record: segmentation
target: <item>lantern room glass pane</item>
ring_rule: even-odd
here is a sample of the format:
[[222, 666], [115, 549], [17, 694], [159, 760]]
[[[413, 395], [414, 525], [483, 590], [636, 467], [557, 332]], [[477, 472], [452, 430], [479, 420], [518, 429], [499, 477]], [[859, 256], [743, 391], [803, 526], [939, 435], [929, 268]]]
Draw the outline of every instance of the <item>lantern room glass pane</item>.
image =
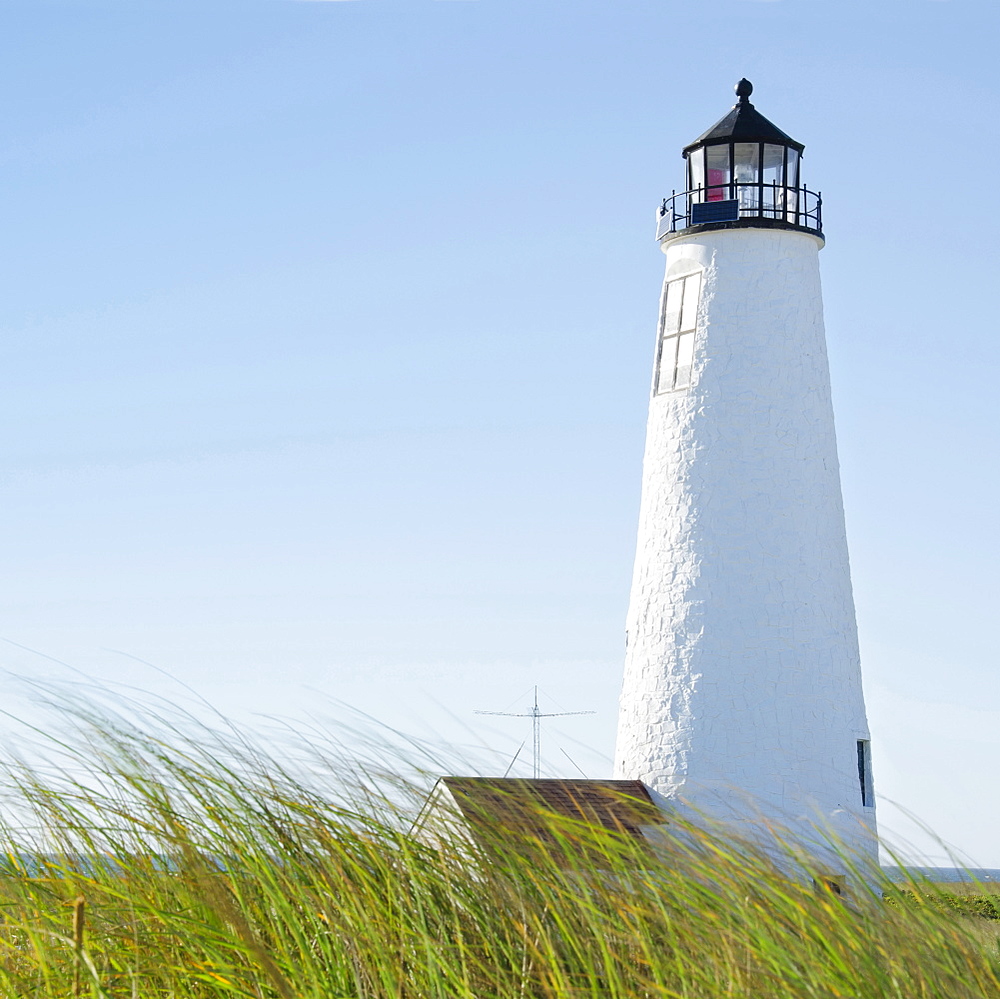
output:
[[783, 169], [785, 146], [767, 143], [764, 147], [763, 162], [763, 183], [783, 185]]
[[758, 179], [759, 161], [759, 145], [755, 143], [736, 143], [734, 149], [734, 162], [737, 183], [756, 183]]
[[800, 159], [798, 151], [789, 147], [787, 152], [788, 160], [788, 168], [786, 185], [790, 188], [798, 188], [800, 185], [799, 172], [799, 163]]
[[[705, 176], [705, 153], [704, 148], [699, 148], [690, 154], [688, 160], [689, 175], [688, 180], [688, 189], [696, 191], [700, 188], [704, 189], [706, 183]], [[701, 202], [704, 194], [700, 192], [693, 195], [693, 201]]]
[[756, 212], [759, 201], [759, 169], [760, 147], [758, 143], [735, 143], [734, 148], [734, 159], [735, 179], [737, 183], [737, 194], [740, 204], [741, 213], [750, 212]]
[[729, 160], [730, 148], [727, 144], [706, 147], [707, 171], [707, 190], [705, 200], [711, 202], [729, 199], [730, 167]]
[[764, 145], [762, 172], [763, 192], [763, 213], [765, 217], [778, 218], [784, 213], [784, 160], [785, 146], [769, 143]]
[[798, 189], [800, 185], [800, 157], [798, 151], [788, 147], [787, 154], [787, 176], [786, 185], [787, 189], [786, 214], [786, 220], [794, 224], [804, 224], [798, 213], [799, 207], [799, 198]]

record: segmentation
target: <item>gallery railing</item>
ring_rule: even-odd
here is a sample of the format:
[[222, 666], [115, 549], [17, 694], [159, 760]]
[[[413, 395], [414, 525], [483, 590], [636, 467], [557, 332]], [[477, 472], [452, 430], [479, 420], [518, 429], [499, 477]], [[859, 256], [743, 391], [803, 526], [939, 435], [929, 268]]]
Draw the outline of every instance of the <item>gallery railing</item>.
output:
[[809, 190], [805, 187], [791, 188], [782, 185], [744, 182], [732, 182], [726, 184], [672, 193], [671, 197], [664, 199], [658, 211], [657, 224], [657, 239], [692, 226], [759, 219], [788, 224], [822, 234], [822, 198], [820, 193]]

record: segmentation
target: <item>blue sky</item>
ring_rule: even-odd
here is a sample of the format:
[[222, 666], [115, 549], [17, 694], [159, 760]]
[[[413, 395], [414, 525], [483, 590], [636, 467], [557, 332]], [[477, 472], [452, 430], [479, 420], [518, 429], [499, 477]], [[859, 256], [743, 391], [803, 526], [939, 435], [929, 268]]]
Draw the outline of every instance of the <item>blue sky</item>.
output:
[[878, 787], [980, 863], [1000, 867], [998, 640], [997, 254], [992, 177], [998, 172], [996, 4], [933, 0], [718, 2], [451, 0], [294, 2], [0, 1], [0, 186], [3, 565], [0, 584], [1, 665], [13, 674], [54, 677], [85, 674], [185, 698], [188, 683], [233, 716], [342, 714], [341, 701], [395, 725], [507, 760], [528, 733], [519, 723], [474, 716], [474, 708], [523, 710], [535, 682], [548, 710], [596, 709], [595, 716], [551, 721], [544, 732], [550, 771], [602, 775], [609, 766], [637, 507], [644, 422], [662, 258], [652, 239], [654, 205], [682, 181], [680, 150], [731, 106], [733, 82], [748, 75], [759, 110], [806, 145], [805, 179], [824, 193], [828, 242], [822, 262], [844, 484]]

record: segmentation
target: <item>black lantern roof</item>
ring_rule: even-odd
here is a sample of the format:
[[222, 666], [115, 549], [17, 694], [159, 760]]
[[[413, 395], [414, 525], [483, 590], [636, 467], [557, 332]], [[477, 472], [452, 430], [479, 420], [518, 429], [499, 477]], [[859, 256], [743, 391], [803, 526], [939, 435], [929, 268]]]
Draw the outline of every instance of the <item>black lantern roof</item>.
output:
[[728, 114], [683, 150], [684, 157], [698, 147], [730, 142], [773, 143], [788, 146], [801, 153], [805, 146], [793, 139], [758, 112], [749, 99], [754, 87], [746, 78], [740, 80], [735, 89], [739, 101]]

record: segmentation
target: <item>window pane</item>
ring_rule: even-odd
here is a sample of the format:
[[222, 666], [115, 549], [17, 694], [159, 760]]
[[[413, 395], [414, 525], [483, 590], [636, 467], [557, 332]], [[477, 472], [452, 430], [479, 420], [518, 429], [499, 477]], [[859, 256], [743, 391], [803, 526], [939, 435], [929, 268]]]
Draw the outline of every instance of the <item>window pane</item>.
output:
[[694, 274], [683, 281], [685, 288], [680, 326], [680, 330], [693, 330], [697, 322], [697, 312], [700, 288], [700, 274]]
[[657, 393], [670, 391], [673, 387], [676, 359], [677, 337], [668, 337], [661, 340], [660, 354], [657, 371]]
[[[689, 170], [689, 174], [688, 185], [690, 189], [704, 188], [705, 184], [705, 161], [704, 148], [693, 151], [690, 155], [688, 160]], [[701, 201], [701, 196], [697, 194], [693, 197], [695, 201]]]
[[727, 199], [731, 196], [728, 188], [720, 185], [729, 185], [729, 157], [730, 147], [726, 145], [707, 146], [707, 181], [708, 187], [706, 201], [718, 201]]
[[664, 309], [663, 335], [667, 336], [677, 332], [680, 318], [682, 290], [684, 282], [680, 281], [673, 281], [668, 284]]
[[678, 368], [691, 365], [693, 360], [694, 333], [684, 333], [678, 339], [678, 349], [677, 364]]
[[692, 367], [694, 334], [688, 333], [678, 337], [678, 353], [676, 363], [675, 389], [686, 387], [690, 384]]

